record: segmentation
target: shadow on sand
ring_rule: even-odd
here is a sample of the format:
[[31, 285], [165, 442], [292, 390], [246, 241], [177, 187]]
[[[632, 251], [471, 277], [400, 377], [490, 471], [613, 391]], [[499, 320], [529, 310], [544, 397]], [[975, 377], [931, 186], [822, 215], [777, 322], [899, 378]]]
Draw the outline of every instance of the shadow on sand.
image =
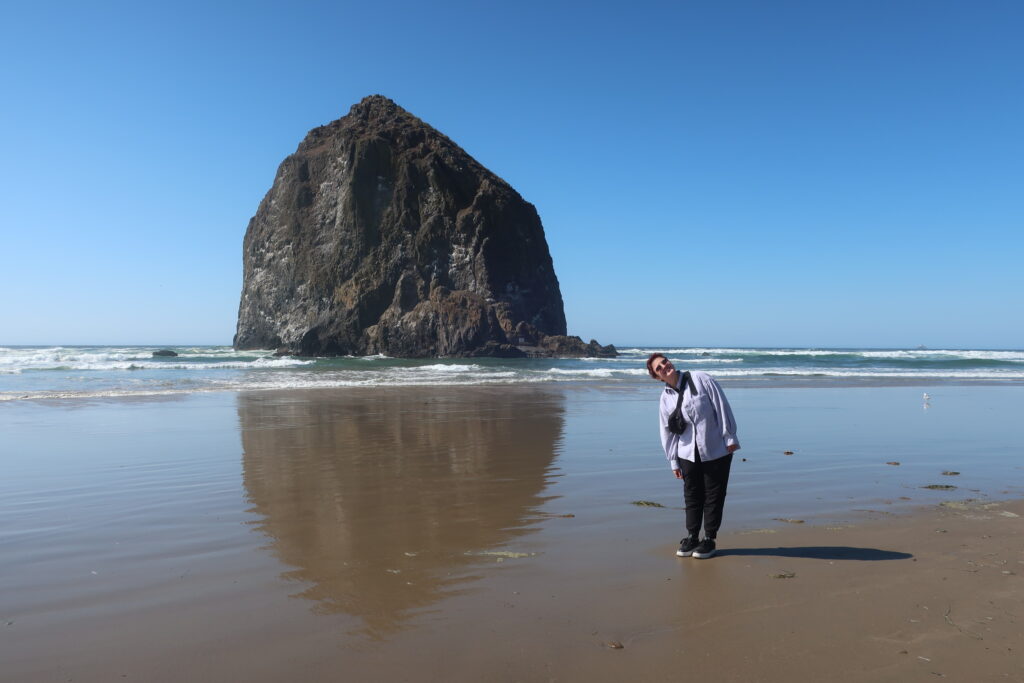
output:
[[827, 560], [845, 560], [868, 561], [903, 560], [913, 558], [912, 554], [871, 548], [863, 548], [844, 546], [806, 546], [802, 547], [746, 548], [738, 548], [720, 549], [717, 553], [718, 557], [731, 556], [753, 556], [799, 558]]

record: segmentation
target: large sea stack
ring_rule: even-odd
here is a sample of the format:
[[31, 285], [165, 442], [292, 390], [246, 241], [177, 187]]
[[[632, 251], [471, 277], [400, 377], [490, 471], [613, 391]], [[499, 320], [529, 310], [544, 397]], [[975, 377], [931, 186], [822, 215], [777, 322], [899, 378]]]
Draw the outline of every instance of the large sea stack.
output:
[[383, 96], [369, 96], [353, 107], [347, 116], [311, 131], [295, 151], [281, 163], [274, 182], [248, 226], [244, 241], [244, 279], [234, 346], [239, 349], [276, 348], [285, 353], [307, 356], [386, 354], [399, 357], [563, 355], [615, 355], [614, 349], [568, 336], [560, 291], [538, 213], [512, 187], [478, 163], [455, 143]]

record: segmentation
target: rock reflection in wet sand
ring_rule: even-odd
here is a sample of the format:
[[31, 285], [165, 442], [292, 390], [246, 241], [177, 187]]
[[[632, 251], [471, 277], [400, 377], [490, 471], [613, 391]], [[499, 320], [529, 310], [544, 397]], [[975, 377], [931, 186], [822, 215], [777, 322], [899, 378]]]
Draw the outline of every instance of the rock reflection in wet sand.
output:
[[533, 389], [412, 387], [395, 389], [239, 394], [238, 407], [242, 439], [244, 485], [275, 555], [294, 569], [283, 576], [306, 584], [298, 596], [315, 601], [315, 611], [343, 612], [360, 619], [367, 634], [379, 637], [396, 630], [415, 615], [469, 583], [483, 553], [500, 547], [531, 531], [563, 437], [564, 396]]

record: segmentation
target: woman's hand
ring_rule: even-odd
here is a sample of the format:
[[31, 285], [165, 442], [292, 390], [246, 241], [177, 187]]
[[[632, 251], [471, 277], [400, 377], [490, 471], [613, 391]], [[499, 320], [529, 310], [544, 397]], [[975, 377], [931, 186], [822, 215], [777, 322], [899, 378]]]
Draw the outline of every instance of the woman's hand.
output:
[[682, 474], [681, 470], [673, 470], [676, 479], [683, 480], [684, 478], [683, 474]]
[[727, 446], [727, 450], [730, 454], [734, 452], [739, 449], [739, 445], [737, 444], [734, 444]]

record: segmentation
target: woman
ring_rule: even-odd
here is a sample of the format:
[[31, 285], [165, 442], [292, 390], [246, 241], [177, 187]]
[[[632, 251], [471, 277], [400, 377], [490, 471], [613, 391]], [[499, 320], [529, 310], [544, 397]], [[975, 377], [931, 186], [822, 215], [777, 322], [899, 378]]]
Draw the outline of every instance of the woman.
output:
[[[687, 535], [681, 542], [676, 556], [704, 559], [712, 557], [716, 550], [715, 539], [721, 524], [733, 452], [740, 448], [736, 435], [736, 425], [731, 408], [719, 384], [709, 374], [699, 371], [680, 373], [662, 353], [652, 353], [645, 364], [650, 376], [665, 383], [666, 387], [661, 396], [659, 415], [661, 442], [676, 479], [683, 479]], [[704, 539], [698, 541], [702, 524], [704, 529]]]

